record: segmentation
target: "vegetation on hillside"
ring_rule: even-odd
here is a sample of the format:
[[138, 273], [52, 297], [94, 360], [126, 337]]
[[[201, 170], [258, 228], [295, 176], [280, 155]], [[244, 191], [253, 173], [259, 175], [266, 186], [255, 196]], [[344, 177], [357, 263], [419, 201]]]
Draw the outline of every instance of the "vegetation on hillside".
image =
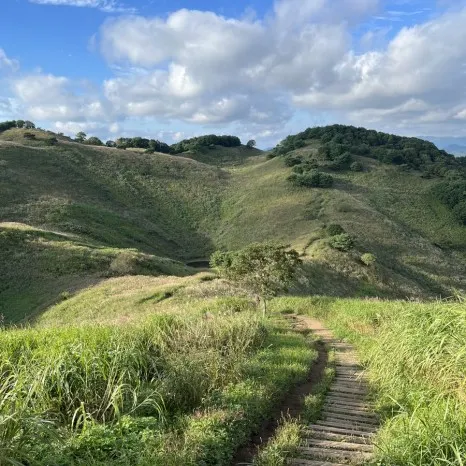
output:
[[384, 163], [403, 165], [410, 169], [420, 170], [427, 176], [447, 176], [450, 171], [464, 169], [464, 163], [450, 154], [437, 148], [434, 144], [424, 140], [399, 136], [351, 126], [337, 125], [309, 128], [302, 132], [284, 139], [274, 150], [275, 155], [285, 155], [294, 150], [308, 146], [308, 140], [319, 140], [322, 144], [318, 150], [319, 154], [338, 166], [343, 166], [350, 162], [351, 155], [357, 155], [376, 159]]
[[183, 140], [170, 146], [170, 153], [175, 154], [182, 153], [188, 151], [192, 151], [196, 152], [202, 149], [216, 146], [231, 147], [237, 147], [241, 145], [241, 142], [239, 138], [235, 136], [230, 136], [204, 135], [206, 136], [201, 136]]

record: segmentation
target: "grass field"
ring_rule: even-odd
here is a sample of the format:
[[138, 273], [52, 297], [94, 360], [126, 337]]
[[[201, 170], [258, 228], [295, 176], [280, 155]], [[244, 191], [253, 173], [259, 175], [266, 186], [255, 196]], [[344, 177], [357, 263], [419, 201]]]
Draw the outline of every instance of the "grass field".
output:
[[2, 378], [0, 389], [0, 464], [16, 461], [47, 465], [111, 464], [124, 465], [228, 465], [237, 447], [247, 439], [292, 385], [304, 379], [317, 354], [309, 338], [290, 331], [281, 319], [261, 320], [255, 312], [232, 313], [218, 304], [210, 307], [211, 317], [205, 320], [200, 314], [162, 313], [142, 319], [136, 324], [88, 326], [60, 328], [54, 327], [4, 331], [0, 333], [0, 371]]

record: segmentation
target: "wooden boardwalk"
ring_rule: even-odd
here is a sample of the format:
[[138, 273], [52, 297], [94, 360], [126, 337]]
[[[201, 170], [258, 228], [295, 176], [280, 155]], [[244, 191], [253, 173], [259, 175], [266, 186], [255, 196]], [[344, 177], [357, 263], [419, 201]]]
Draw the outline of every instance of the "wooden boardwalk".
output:
[[367, 399], [368, 393], [368, 387], [363, 375], [353, 347], [348, 344], [336, 341], [331, 332], [323, 327], [319, 322], [311, 319], [307, 321], [307, 325], [314, 333], [318, 334], [327, 346], [335, 349], [336, 376], [327, 395], [322, 414], [322, 419], [308, 426], [307, 432], [297, 458], [291, 459], [288, 464], [295, 466], [338, 466], [350, 464], [356, 465], [363, 464], [372, 458], [374, 448], [371, 441], [380, 424], [377, 415], [371, 410], [371, 406]]

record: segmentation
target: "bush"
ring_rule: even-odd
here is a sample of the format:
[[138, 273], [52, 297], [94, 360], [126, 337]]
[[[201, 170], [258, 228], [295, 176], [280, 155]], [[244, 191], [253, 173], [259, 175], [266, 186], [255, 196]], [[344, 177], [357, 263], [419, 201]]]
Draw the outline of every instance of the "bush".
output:
[[344, 233], [345, 234], [335, 235], [337, 236], [332, 236], [329, 241], [329, 245], [334, 249], [335, 249], [346, 252], [350, 250], [354, 247], [354, 241], [351, 235]]
[[368, 253], [366, 253], [361, 256], [361, 262], [365, 264], [367, 266], [369, 266], [373, 265], [376, 261], [376, 257], [374, 254]]
[[337, 224], [330, 224], [327, 228], [327, 232], [329, 236], [336, 236], [345, 233], [345, 231], [341, 225]]
[[287, 156], [284, 158], [285, 164], [288, 167], [293, 167], [302, 163], [302, 159], [298, 157], [291, 156]]
[[314, 187], [326, 188], [333, 186], [333, 178], [330, 174], [320, 172], [316, 170], [311, 170], [302, 174], [293, 174], [287, 179], [297, 186]]
[[354, 172], [361, 172], [363, 171], [363, 167], [362, 163], [355, 161], [357, 162], [353, 162], [350, 166], [350, 170]]
[[46, 139], [45, 138], [45, 143], [48, 145], [52, 146], [57, 144], [58, 143], [58, 139], [55, 137], [51, 137]]
[[36, 138], [35, 134], [29, 132], [25, 132], [23, 135], [24, 139], [32, 140], [36, 139]]

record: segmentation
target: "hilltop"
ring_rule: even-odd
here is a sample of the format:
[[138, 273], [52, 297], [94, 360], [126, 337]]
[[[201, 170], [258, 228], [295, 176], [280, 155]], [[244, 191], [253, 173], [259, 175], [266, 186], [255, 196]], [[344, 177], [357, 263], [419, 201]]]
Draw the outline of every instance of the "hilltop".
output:
[[[356, 153], [353, 142], [344, 140], [348, 127], [331, 127], [332, 139], [316, 131], [287, 139], [272, 152], [264, 153], [254, 148], [235, 144], [229, 148], [213, 144], [184, 148], [180, 155], [80, 144], [58, 134], [51, 143], [51, 134], [37, 129], [9, 129], [0, 133], [0, 234], [3, 268], [0, 272], [2, 312], [10, 320], [17, 321], [82, 288], [118, 275], [186, 275], [194, 272], [183, 264], [197, 259], [206, 260], [215, 249], [236, 249], [252, 242], [272, 239], [288, 243], [299, 250], [305, 260], [305, 274], [295, 292], [338, 295], [417, 297], [447, 296], [466, 287], [463, 266], [466, 256], [466, 228], [458, 221], [452, 208], [437, 195], [435, 189], [447, 181], [462, 182], [463, 165], [431, 144], [420, 149], [418, 155], [430, 149], [429, 162], [411, 165], [400, 159], [383, 160], [373, 154], [380, 150], [380, 142], [365, 142], [369, 147]], [[314, 169], [332, 177], [332, 187], [307, 187], [289, 181]], [[328, 226], [337, 224], [354, 239], [354, 248], [344, 252], [331, 247]], [[360, 261], [362, 253], [372, 253], [376, 258], [375, 265], [369, 266]], [[331, 144], [340, 144], [338, 155], [333, 156]], [[332, 138], [341, 136], [343, 142], [337, 143]], [[357, 161], [357, 171], [349, 167]], [[292, 146], [285, 141], [300, 141]], [[389, 144], [401, 144], [398, 139]]]

